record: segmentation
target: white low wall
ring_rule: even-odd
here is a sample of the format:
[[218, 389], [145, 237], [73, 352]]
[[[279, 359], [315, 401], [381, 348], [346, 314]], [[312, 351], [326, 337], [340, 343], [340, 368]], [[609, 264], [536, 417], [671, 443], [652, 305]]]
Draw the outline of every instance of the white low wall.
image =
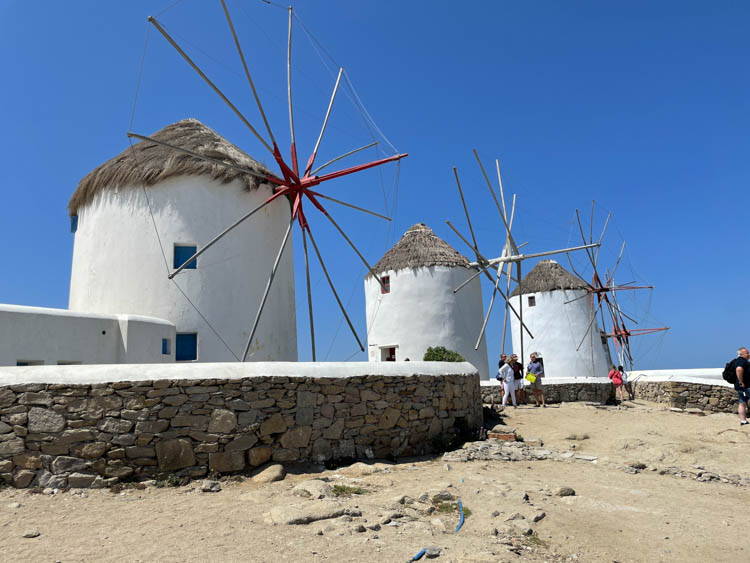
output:
[[357, 377], [370, 375], [403, 377], [415, 375], [440, 376], [462, 374], [469, 375], [477, 373], [477, 369], [469, 362], [382, 362], [375, 366], [369, 362], [333, 362], [329, 363], [285, 362], [205, 363], [177, 363], [169, 365], [146, 365], [65, 366], [0, 367], [0, 386], [31, 384], [92, 384], [123, 381], [230, 379], [276, 376], [284, 377], [339, 378]]
[[[0, 304], [0, 366], [16, 366], [18, 361], [40, 363], [45, 366], [63, 363], [98, 364], [129, 363], [165, 363], [174, 362], [175, 326], [167, 321], [155, 318], [131, 315], [107, 315], [73, 312], [68, 310]], [[162, 354], [162, 341], [169, 338], [169, 354]]]
[[702, 369], [678, 369], [656, 370], [635, 370], [628, 372], [629, 381], [634, 382], [639, 381], [643, 383], [652, 382], [663, 382], [668, 381], [729, 387], [733, 387], [722, 378], [722, 368], [706, 368]]

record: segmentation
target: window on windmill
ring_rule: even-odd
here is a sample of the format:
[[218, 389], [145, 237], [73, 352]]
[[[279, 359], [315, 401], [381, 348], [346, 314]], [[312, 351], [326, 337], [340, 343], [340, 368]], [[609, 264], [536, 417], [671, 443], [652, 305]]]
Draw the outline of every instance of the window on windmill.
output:
[[[197, 251], [197, 245], [181, 244], [175, 243], [174, 248], [174, 253], [173, 268], [178, 268], [187, 262]], [[193, 259], [184, 269], [197, 269], [197, 259]]]
[[381, 347], [381, 361], [387, 362], [389, 361], [396, 362], [396, 347]]
[[44, 361], [38, 360], [17, 360], [16, 365], [17, 366], [35, 366], [44, 365]]
[[78, 225], [78, 216], [76, 215], [71, 215], [70, 218], [70, 232], [72, 233], [76, 233]]
[[162, 341], [162, 353], [163, 355], [167, 355], [171, 354], [171, 340], [167, 338], [163, 338]]
[[198, 353], [197, 348], [197, 333], [180, 333], [176, 334], [175, 359], [178, 362], [194, 361], [197, 360]]
[[381, 294], [386, 294], [390, 293], [390, 276], [381, 276], [380, 278], [382, 283], [381, 286]]
[[528, 305], [529, 307], [533, 307], [537, 305], [536, 304], [535, 296], [528, 296]]

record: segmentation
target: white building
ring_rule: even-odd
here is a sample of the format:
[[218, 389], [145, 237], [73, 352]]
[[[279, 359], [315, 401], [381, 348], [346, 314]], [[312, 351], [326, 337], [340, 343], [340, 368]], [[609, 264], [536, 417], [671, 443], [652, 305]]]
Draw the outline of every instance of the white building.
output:
[[[82, 179], [69, 204], [75, 232], [69, 308], [73, 311], [107, 314], [147, 315], [167, 320], [176, 326], [176, 361], [234, 362], [241, 357], [278, 249], [290, 220], [290, 206], [285, 197], [277, 199], [230, 232], [172, 280], [166, 276], [193, 255], [197, 249], [273, 194], [271, 185], [235, 169], [223, 167], [144, 140], [94, 170]], [[248, 356], [249, 361], [297, 361], [297, 352], [292, 240], [287, 244]], [[258, 172], [269, 173], [264, 167], [197, 120], [187, 119], [171, 125], [151, 136], [157, 140]]]
[[425, 225], [420, 223], [409, 228], [396, 245], [388, 251], [373, 268], [385, 284], [383, 289], [372, 275], [365, 277], [365, 287], [369, 361], [387, 361], [422, 360], [427, 348], [441, 346], [457, 352], [477, 368], [482, 379], [488, 379], [489, 373], [485, 337], [481, 341], [478, 351], [474, 348], [483, 316], [480, 282], [478, 277], [456, 294], [453, 290], [475, 273], [466, 259]]
[[0, 309], [0, 365], [9, 366], [133, 363], [163, 363], [174, 362], [175, 325], [161, 319], [130, 315], [104, 315], [77, 313], [65, 310], [1, 304]]
[[[542, 355], [545, 368], [545, 379], [577, 377], [607, 377], [611, 361], [607, 337], [603, 334], [595, 320], [590, 331], [586, 334], [592, 315], [591, 299], [587, 295], [587, 285], [553, 260], [543, 260], [538, 263], [523, 279], [511, 294], [511, 304], [518, 311], [523, 298], [523, 321], [534, 336], [533, 340], [524, 332], [524, 366], [528, 361], [529, 354], [536, 351]], [[511, 314], [511, 326], [513, 351], [520, 356], [520, 324], [515, 316]]]

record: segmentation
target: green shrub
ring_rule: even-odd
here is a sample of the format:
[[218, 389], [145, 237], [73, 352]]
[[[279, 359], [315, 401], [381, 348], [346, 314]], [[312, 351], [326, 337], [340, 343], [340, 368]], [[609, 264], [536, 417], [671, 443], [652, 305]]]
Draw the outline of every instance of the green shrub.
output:
[[455, 351], [449, 350], [441, 346], [436, 347], [429, 347], [425, 353], [423, 360], [426, 361], [436, 361], [459, 362], [466, 361], [463, 357]]
[[337, 497], [340, 496], [346, 496], [366, 494], [368, 491], [360, 487], [350, 486], [346, 485], [336, 484], [332, 488], [333, 495]]

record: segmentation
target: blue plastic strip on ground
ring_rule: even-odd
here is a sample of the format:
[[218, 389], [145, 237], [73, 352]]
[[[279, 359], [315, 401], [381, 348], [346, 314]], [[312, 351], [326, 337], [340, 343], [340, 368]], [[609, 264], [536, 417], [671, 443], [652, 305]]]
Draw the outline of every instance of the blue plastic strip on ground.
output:
[[459, 523], [454, 532], [454, 533], [458, 533], [464, 523], [464, 514], [463, 509], [462, 502], [459, 498], [458, 504], [460, 515], [460, 519]]
[[417, 561], [421, 559], [424, 555], [426, 551], [426, 548], [424, 548], [412, 557], [411, 561]]

